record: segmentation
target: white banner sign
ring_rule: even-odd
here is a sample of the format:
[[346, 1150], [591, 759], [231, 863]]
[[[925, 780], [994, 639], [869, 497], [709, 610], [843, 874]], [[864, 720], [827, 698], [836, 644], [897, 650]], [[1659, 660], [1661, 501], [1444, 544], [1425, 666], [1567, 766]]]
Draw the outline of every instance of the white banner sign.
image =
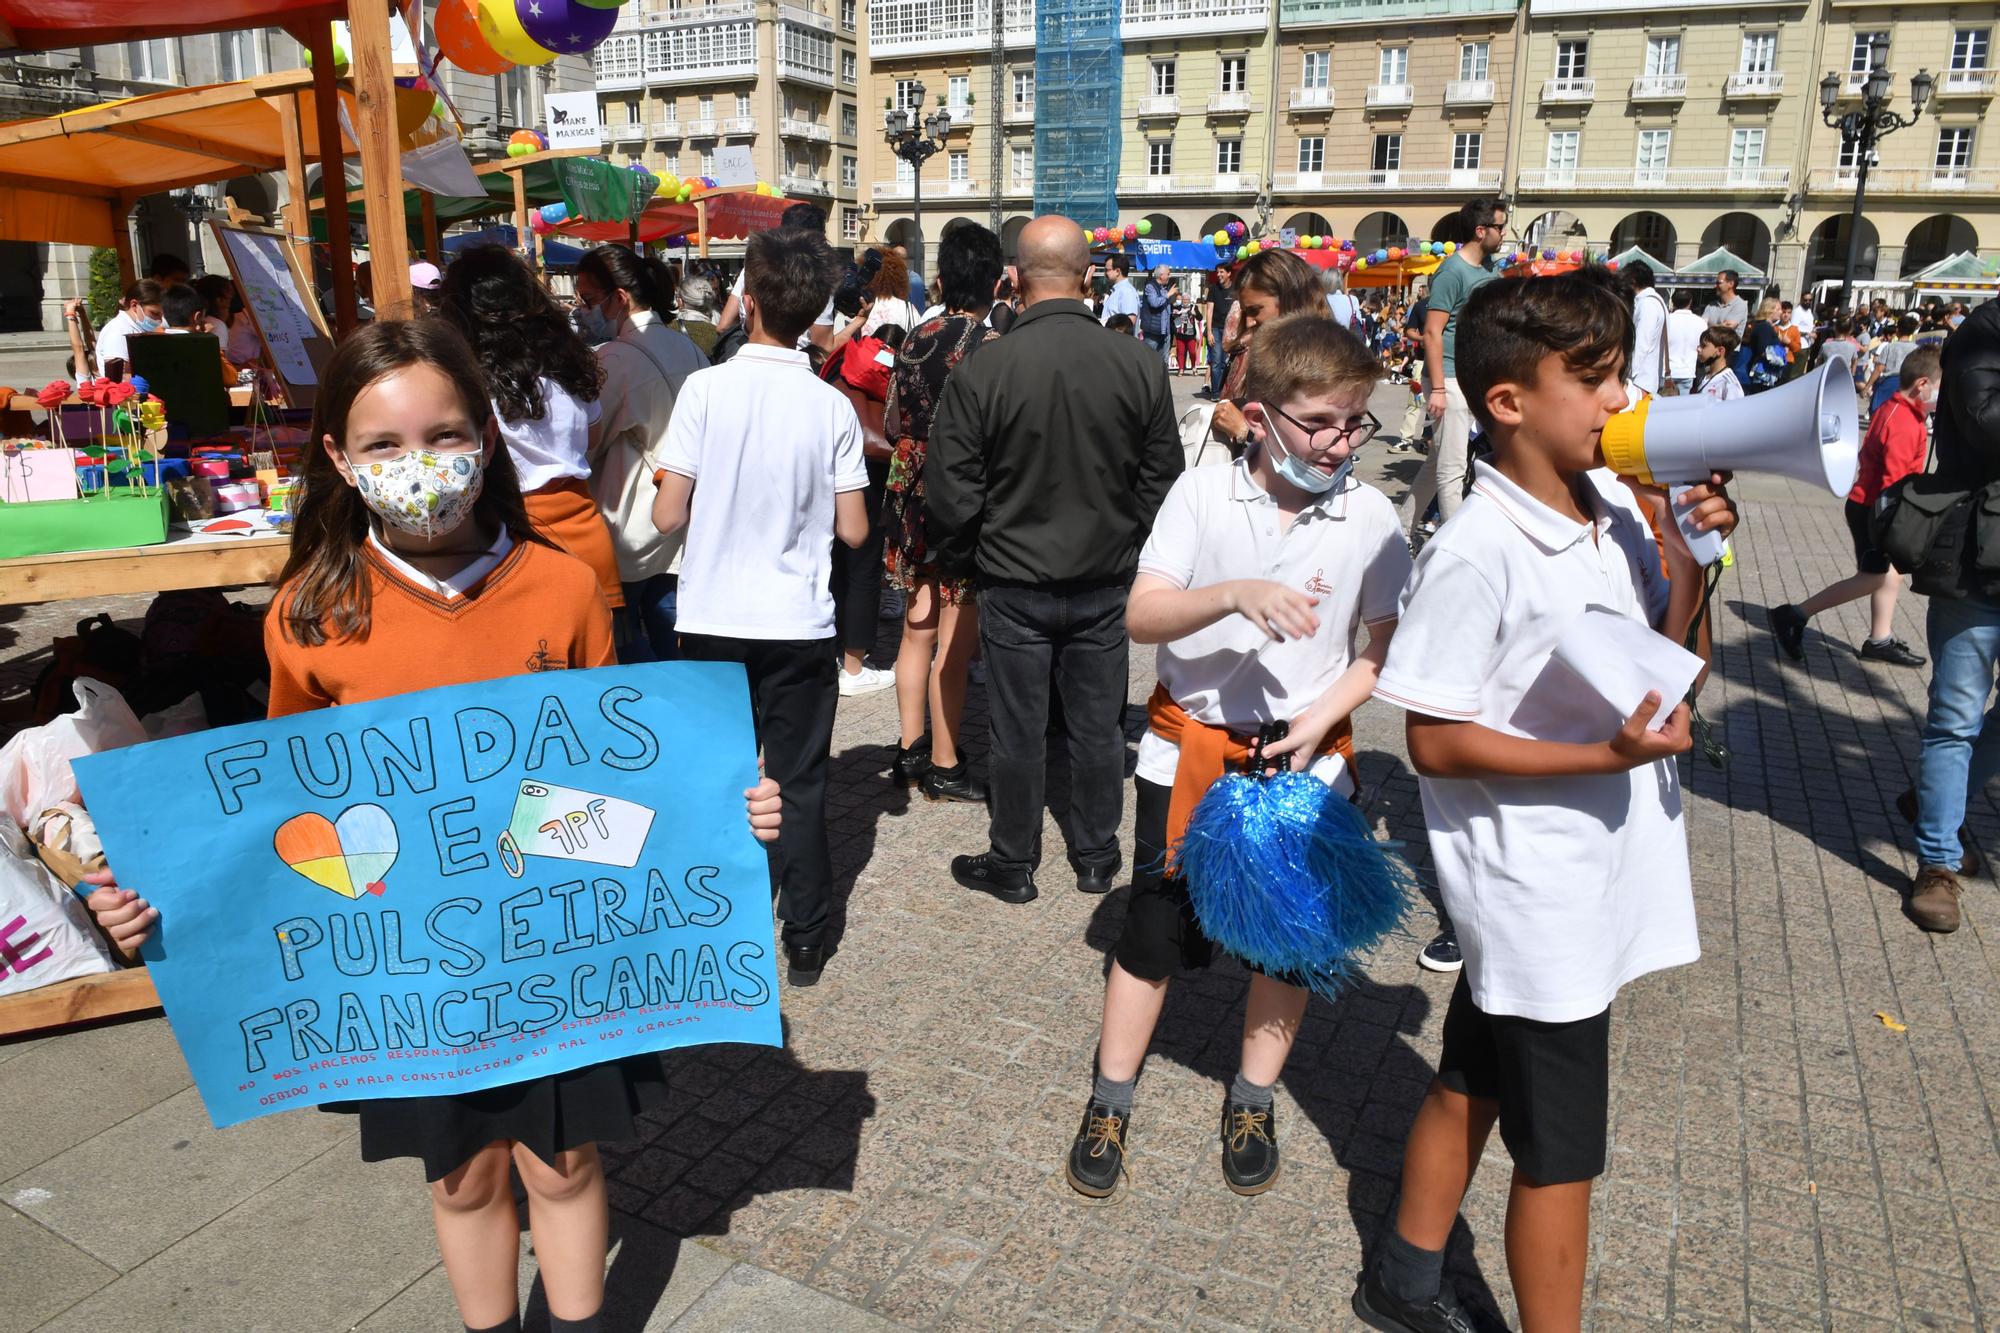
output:
[[550, 149], [586, 147], [595, 150], [600, 144], [600, 121], [595, 91], [547, 94], [544, 99], [547, 110], [547, 137]]
[[748, 146], [725, 146], [714, 149], [712, 176], [718, 187], [723, 188], [754, 185], [757, 178], [751, 150]]

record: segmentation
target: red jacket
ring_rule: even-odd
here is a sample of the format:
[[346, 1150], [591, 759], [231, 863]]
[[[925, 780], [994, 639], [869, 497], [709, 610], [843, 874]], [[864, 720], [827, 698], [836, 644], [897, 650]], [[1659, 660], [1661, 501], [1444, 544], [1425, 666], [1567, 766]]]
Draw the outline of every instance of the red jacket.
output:
[[1859, 454], [1857, 481], [1847, 498], [1870, 506], [1886, 488], [1908, 476], [1923, 471], [1927, 460], [1928, 440], [1924, 414], [1899, 392], [1891, 397], [1874, 414]]

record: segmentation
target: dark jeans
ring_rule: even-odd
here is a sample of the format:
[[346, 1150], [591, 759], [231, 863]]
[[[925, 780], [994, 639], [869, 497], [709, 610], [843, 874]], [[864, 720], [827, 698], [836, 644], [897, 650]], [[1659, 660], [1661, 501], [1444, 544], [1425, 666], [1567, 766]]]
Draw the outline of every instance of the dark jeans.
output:
[[987, 671], [990, 721], [990, 835], [993, 860], [1003, 868], [1033, 870], [1040, 862], [1046, 757], [1046, 728], [1052, 679], [1062, 698], [1069, 754], [1071, 860], [1097, 866], [1116, 865], [1125, 753], [1122, 723], [1127, 691], [1128, 641], [1124, 626], [1125, 584], [1084, 587], [991, 586], [980, 589], [980, 631]]
[[851, 548], [837, 539], [833, 544], [830, 589], [835, 605], [837, 643], [840, 650], [866, 652], [874, 646], [878, 628], [880, 594], [884, 574], [883, 553], [885, 534], [880, 521], [890, 460], [871, 458], [866, 460], [869, 484], [864, 494], [869, 522], [869, 536], [860, 548]]
[[1145, 332], [1142, 337], [1147, 346], [1159, 352], [1162, 358], [1163, 365], [1171, 365], [1171, 335], [1167, 333], [1159, 333]]
[[776, 845], [779, 865], [778, 911], [786, 943], [808, 946], [822, 943], [832, 898], [832, 871], [825, 817], [825, 801], [837, 692], [834, 640], [765, 641], [686, 634], [681, 637], [681, 649], [688, 660], [738, 662], [746, 668], [757, 735], [764, 754], [764, 772], [781, 787], [782, 823]]
[[659, 574], [642, 581], [623, 583], [626, 604], [614, 613], [614, 636], [618, 660], [623, 664], [678, 660], [682, 657], [675, 629], [677, 614], [677, 575]]
[[1224, 350], [1222, 337], [1219, 332], [1211, 336], [1209, 356], [1209, 388], [1212, 395], [1219, 396], [1227, 374], [1229, 358]]

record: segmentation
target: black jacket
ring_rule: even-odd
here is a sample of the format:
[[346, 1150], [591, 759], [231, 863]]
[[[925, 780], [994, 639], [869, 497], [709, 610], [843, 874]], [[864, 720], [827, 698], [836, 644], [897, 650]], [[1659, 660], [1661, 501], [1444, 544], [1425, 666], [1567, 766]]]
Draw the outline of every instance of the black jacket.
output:
[[1943, 344], [1940, 396], [1934, 416], [1934, 442], [1938, 473], [1968, 488], [1978, 488], [2000, 480], [2000, 301], [1988, 301], [1975, 308]]
[[1158, 508], [1183, 465], [1170, 388], [1160, 354], [1136, 339], [1104, 330], [1081, 300], [1044, 300], [1026, 309], [1005, 337], [960, 364], [947, 383], [931, 431], [924, 470], [927, 530], [931, 553], [946, 573], [987, 583], [1102, 584], [1129, 581]]

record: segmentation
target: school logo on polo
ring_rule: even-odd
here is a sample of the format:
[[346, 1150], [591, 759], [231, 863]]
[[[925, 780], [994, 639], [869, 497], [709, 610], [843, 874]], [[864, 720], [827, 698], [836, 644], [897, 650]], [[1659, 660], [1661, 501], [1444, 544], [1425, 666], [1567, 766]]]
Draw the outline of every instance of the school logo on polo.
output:
[[1317, 596], [1327, 596], [1332, 594], [1334, 590], [1323, 578], [1323, 569], [1316, 569], [1312, 577], [1307, 580], [1304, 586], [1308, 593]]

